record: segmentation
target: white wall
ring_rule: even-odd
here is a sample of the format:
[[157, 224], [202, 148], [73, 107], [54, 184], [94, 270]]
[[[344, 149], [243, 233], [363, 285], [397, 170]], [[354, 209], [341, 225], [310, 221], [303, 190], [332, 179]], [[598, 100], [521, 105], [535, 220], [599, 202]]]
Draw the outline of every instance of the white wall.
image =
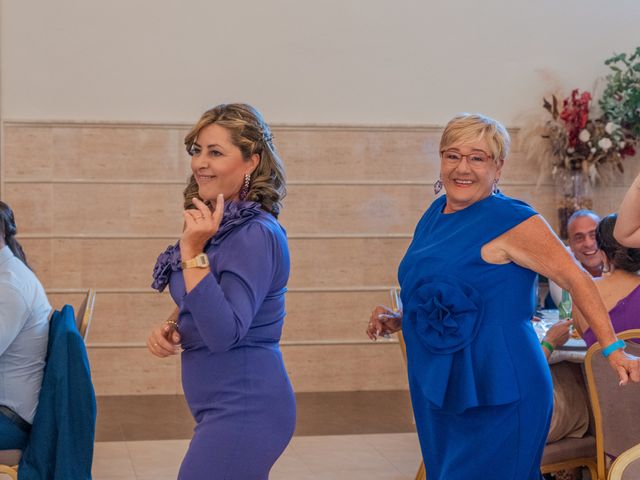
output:
[[614, 52], [631, 51], [639, 43], [640, 3], [636, 0], [484, 0], [437, 1], [421, 0], [265, 0], [261, 1], [161, 0], [1, 0], [1, 101], [3, 120], [66, 120], [191, 122], [207, 107], [225, 101], [244, 101], [256, 104], [273, 123], [442, 124], [457, 111], [481, 111], [517, 127], [524, 112], [539, 108], [540, 96], [557, 82], [564, 88], [591, 88], [595, 79], [607, 72], [602, 62]]

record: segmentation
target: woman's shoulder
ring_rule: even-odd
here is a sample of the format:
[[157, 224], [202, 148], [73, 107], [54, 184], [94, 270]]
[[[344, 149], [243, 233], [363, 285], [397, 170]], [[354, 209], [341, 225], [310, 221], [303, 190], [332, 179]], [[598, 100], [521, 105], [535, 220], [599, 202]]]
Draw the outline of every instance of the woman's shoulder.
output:
[[239, 222], [237, 218], [231, 227], [228, 223], [223, 223], [219, 231], [214, 237], [211, 246], [217, 246], [224, 250], [231, 248], [235, 251], [241, 250], [246, 248], [254, 251], [261, 248], [287, 248], [287, 241], [286, 232], [274, 216], [258, 207], [250, 212], [245, 212], [245, 215]]
[[509, 223], [519, 223], [539, 213], [530, 205], [521, 200], [507, 196], [501, 193], [491, 195], [487, 200], [485, 211], [498, 221], [505, 221]]

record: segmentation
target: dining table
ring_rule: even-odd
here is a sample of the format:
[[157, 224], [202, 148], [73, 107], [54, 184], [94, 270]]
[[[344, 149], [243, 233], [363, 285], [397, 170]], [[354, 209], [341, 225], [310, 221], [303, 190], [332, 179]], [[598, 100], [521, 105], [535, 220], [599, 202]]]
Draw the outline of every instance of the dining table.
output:
[[[548, 363], [553, 364], [564, 361], [568, 361], [574, 363], [584, 363], [587, 350], [587, 346], [584, 340], [577, 335], [577, 331], [569, 337], [567, 342], [563, 345], [556, 347], [550, 357]], [[536, 317], [540, 319], [532, 321], [535, 332], [541, 341], [549, 328], [559, 321], [559, 311], [556, 309], [545, 309], [536, 311]]]

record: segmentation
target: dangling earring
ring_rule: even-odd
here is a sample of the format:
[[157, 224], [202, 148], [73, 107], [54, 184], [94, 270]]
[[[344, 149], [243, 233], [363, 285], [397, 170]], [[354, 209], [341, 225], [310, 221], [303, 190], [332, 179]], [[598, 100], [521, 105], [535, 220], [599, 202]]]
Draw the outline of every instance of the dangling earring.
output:
[[239, 196], [239, 200], [244, 201], [246, 197], [249, 192], [249, 190], [251, 178], [250, 174], [245, 174], [244, 179], [244, 183], [240, 191]]
[[433, 185], [434, 194], [437, 195], [439, 194], [443, 187], [443, 184], [441, 180], [439, 178]]
[[496, 179], [493, 181], [492, 190], [492, 194], [497, 194], [499, 191], [497, 186], [498, 182], [498, 179]]
[[611, 274], [612, 272], [612, 268], [610, 263], [606, 257], [605, 257], [603, 261], [602, 268], [601, 272], [603, 276], [607, 276]]

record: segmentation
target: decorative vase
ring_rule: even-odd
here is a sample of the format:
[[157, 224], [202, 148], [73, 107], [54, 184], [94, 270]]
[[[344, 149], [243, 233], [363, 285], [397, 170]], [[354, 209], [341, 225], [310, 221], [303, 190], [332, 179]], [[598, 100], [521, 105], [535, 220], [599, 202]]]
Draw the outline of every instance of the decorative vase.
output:
[[556, 198], [556, 207], [558, 215], [559, 227], [559, 235], [562, 240], [568, 240], [567, 224], [568, 220], [572, 214], [578, 210], [585, 209], [591, 210], [593, 206], [591, 187], [589, 177], [582, 170], [572, 171], [561, 170], [557, 172], [555, 176]]

